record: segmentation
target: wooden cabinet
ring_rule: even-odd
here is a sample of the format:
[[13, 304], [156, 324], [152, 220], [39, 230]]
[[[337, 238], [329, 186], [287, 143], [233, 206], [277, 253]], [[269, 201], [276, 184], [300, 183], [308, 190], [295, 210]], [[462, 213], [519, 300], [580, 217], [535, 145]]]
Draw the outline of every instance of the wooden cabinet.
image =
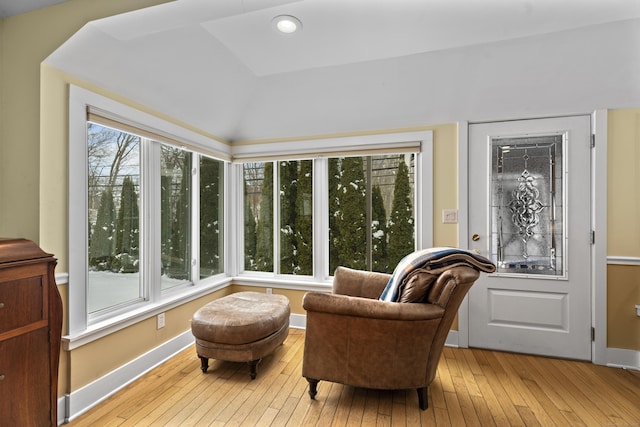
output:
[[57, 385], [62, 323], [62, 303], [55, 281], [54, 272], [56, 260], [52, 255], [44, 252], [34, 243], [25, 239], [0, 239], [0, 426], [57, 426]]

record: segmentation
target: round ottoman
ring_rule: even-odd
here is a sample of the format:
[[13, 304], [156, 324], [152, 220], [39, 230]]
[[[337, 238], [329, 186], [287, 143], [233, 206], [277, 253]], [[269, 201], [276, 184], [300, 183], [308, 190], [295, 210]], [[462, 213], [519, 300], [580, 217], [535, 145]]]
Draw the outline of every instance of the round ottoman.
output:
[[257, 372], [257, 365], [263, 357], [271, 353], [275, 348], [283, 343], [288, 334], [290, 311], [289, 301], [285, 296], [252, 292], [239, 292], [218, 299], [207, 304], [196, 311], [191, 322], [191, 329], [195, 338], [197, 355], [201, 360], [201, 368], [204, 374], [208, 370], [208, 358], [228, 361], [249, 362], [251, 379], [255, 379]]

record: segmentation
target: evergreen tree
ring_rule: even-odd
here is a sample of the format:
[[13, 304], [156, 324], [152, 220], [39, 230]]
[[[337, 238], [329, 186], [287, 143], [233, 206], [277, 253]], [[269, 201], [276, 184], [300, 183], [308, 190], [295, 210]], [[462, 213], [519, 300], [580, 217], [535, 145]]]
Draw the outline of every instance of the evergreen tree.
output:
[[114, 245], [115, 213], [114, 201], [111, 189], [107, 188], [102, 192], [95, 225], [94, 225], [89, 253], [89, 264], [99, 270], [109, 270], [111, 267], [111, 258], [113, 254]]
[[201, 278], [222, 272], [221, 259], [220, 253], [221, 229], [220, 207], [222, 202], [221, 187], [223, 183], [222, 172], [222, 162], [203, 156], [200, 159], [200, 274]]
[[329, 206], [328, 218], [329, 226], [329, 271], [331, 275], [339, 265], [340, 261], [338, 246], [340, 235], [338, 216], [340, 215], [340, 199], [339, 194], [340, 182], [340, 178], [342, 174], [341, 165], [341, 159], [335, 158], [328, 158], [328, 194], [329, 198], [328, 202]]
[[248, 199], [247, 194], [247, 183], [245, 179], [244, 184], [244, 236], [245, 270], [252, 271], [256, 271], [256, 264], [255, 260], [256, 252], [256, 223], [255, 216]]
[[133, 182], [130, 176], [126, 176], [123, 181], [117, 223], [115, 249], [116, 258], [112, 267], [116, 271], [123, 273], [129, 273], [138, 272], [139, 268], [138, 262], [139, 242], [139, 214], [138, 199]]
[[191, 229], [190, 225], [191, 209], [191, 194], [190, 189], [191, 167], [191, 154], [184, 152], [180, 152], [183, 156], [183, 163], [180, 169], [181, 173], [180, 188], [175, 206], [173, 209], [174, 213], [171, 231], [171, 267], [169, 276], [177, 279], [190, 280], [190, 241]]
[[296, 203], [296, 210], [297, 214], [296, 221], [296, 249], [297, 265], [293, 273], [303, 275], [313, 275], [312, 214], [313, 210], [312, 195], [312, 166], [313, 164], [311, 160], [302, 160], [300, 163], [300, 169], [298, 173], [298, 183]]
[[381, 190], [379, 186], [375, 185], [372, 190], [372, 247], [372, 271], [383, 272], [388, 272], [387, 253], [387, 225], [386, 211], [384, 206], [384, 202]]
[[395, 266], [406, 255], [414, 251], [415, 246], [414, 239], [414, 224], [412, 210], [412, 201], [408, 170], [405, 161], [401, 159], [398, 166], [397, 173], [395, 181], [394, 190], [388, 233], [389, 233], [388, 262], [389, 266]]
[[367, 231], [366, 218], [366, 189], [362, 157], [347, 157], [342, 159], [342, 174], [338, 191], [340, 207], [339, 214], [336, 219], [339, 232], [339, 237], [336, 242], [339, 255], [339, 264], [347, 267], [363, 270], [367, 269], [367, 240], [366, 235]]
[[265, 162], [264, 165], [263, 181], [259, 211], [259, 217], [256, 229], [257, 236], [256, 239], [256, 271], [273, 272], [273, 162]]
[[296, 221], [297, 213], [295, 204], [297, 198], [298, 176], [298, 161], [284, 161], [279, 163], [280, 209], [280, 274], [293, 274], [296, 268], [297, 263], [296, 256]]

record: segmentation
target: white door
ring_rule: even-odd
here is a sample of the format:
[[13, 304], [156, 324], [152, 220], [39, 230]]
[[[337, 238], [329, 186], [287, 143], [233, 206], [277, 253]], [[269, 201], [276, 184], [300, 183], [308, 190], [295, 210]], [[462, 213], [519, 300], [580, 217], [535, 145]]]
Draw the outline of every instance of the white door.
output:
[[469, 247], [494, 261], [498, 268], [495, 274], [483, 274], [469, 292], [469, 346], [585, 360], [591, 359], [591, 153], [589, 116], [569, 117], [474, 124], [469, 127]]

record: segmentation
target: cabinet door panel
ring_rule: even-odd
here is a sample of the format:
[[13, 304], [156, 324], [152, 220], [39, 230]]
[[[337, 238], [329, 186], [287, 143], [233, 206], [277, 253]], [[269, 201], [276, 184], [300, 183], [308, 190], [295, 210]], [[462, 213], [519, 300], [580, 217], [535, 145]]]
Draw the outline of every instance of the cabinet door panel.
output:
[[37, 330], [0, 342], [0, 425], [15, 426], [40, 426], [49, 425], [51, 411], [50, 398], [50, 385], [48, 332], [45, 327]]

